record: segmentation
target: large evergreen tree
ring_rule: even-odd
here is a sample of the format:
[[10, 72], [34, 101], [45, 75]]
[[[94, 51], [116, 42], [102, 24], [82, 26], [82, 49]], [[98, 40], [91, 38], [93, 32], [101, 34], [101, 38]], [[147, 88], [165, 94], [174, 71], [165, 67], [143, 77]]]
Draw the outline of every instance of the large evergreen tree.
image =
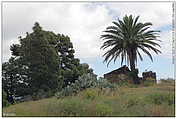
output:
[[[14, 71], [19, 71], [18, 74], [21, 77], [25, 76], [19, 72], [25, 72], [25, 75], [26, 81], [22, 78], [17, 80], [17, 76], [12, 78], [14, 82], [18, 82], [18, 80], [20, 80], [21, 84], [25, 84], [26, 86], [24, 91], [28, 92], [29, 95], [38, 92], [42, 90], [46, 92], [49, 91], [55, 92], [68, 85], [71, 83], [75, 82], [78, 78], [80, 76], [87, 73], [91, 73], [94, 74], [92, 69], [89, 68], [88, 64], [80, 64], [80, 60], [76, 58], [74, 58], [74, 49], [69, 37], [64, 35], [58, 34], [56, 34], [50, 31], [47, 31], [43, 30], [41, 26], [37, 23], [35, 23], [32, 33], [26, 33], [26, 36], [24, 38], [20, 37], [20, 44], [13, 44], [10, 49], [12, 52], [12, 58], [13, 60], [9, 60], [9, 62], [4, 63], [4, 66], [3, 71], [5, 72], [11, 69], [13, 75], [16, 76], [17, 72]], [[9, 72], [7, 73], [3, 73], [4, 80], [2, 81], [5, 83], [4, 87], [6, 87], [7, 86], [6, 79], [9, 79], [8, 82], [12, 82], [11, 81], [8, 77], [12, 74]], [[23, 91], [18, 90], [19, 92], [18, 93], [11, 91], [13, 95], [14, 94], [17, 95]], [[10, 87], [11, 86], [16, 83], [10, 83]], [[27, 93], [23, 93], [24, 95], [27, 94]], [[9, 63], [12, 62], [13, 61], [13, 63]]]
[[15, 44], [11, 46], [11, 50], [13, 55], [17, 57], [21, 62], [23, 64], [27, 67], [28, 67], [28, 77], [31, 79], [29, 84], [33, 92], [35, 92], [39, 90], [40, 89], [44, 89], [42, 90], [47, 91], [51, 90], [56, 91], [61, 84], [62, 82], [60, 78], [59, 71], [59, 57], [56, 50], [55, 49], [54, 45], [50, 44], [51, 40], [55, 41], [55, 37], [51, 37], [46, 34], [46, 32], [42, 30], [38, 23], [35, 23], [35, 25], [33, 28], [33, 32], [29, 34], [27, 33], [26, 37], [24, 38], [20, 38], [20, 44]]

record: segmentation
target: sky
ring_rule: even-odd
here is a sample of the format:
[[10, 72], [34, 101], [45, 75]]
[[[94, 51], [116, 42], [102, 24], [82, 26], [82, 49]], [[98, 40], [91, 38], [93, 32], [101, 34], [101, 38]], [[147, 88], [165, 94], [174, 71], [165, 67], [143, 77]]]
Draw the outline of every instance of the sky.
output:
[[118, 19], [122, 19], [126, 15], [140, 16], [139, 22], [152, 22], [153, 25], [151, 29], [156, 30], [161, 30], [159, 40], [163, 41], [160, 43], [161, 47], [162, 54], [158, 55], [153, 54], [153, 62], [143, 53], [144, 60], [142, 61], [138, 60], [139, 75], [146, 70], [150, 70], [155, 71], [158, 79], [163, 78], [167, 78], [169, 77], [174, 78], [175, 65], [173, 63], [172, 47], [174, 42], [172, 31], [173, 30], [172, 25], [173, 16], [172, 2], [3, 2], [2, 9], [2, 62], [6, 62], [11, 56], [10, 45], [14, 44], [19, 43], [19, 36], [25, 37], [26, 32], [32, 32], [32, 28], [35, 22], [39, 22], [44, 30], [51, 31], [69, 36], [74, 47], [75, 51], [75, 57], [79, 58], [82, 63], [87, 63], [94, 71], [98, 76], [102, 76], [104, 74], [121, 67], [119, 57], [116, 62], [117, 63], [112, 63], [107, 67], [106, 63], [103, 63], [104, 58], [101, 56], [107, 51], [99, 50], [103, 42], [100, 38], [100, 36], [106, 28], [108, 26], [113, 25], [112, 22]]

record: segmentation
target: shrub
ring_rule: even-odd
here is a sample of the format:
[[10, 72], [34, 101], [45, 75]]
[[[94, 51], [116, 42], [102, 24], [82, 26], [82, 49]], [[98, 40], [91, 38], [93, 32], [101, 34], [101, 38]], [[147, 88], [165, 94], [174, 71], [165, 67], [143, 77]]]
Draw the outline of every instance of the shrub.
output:
[[97, 81], [96, 77], [91, 74], [85, 74], [80, 77], [79, 78], [79, 79], [74, 82], [76, 83], [73, 83], [64, 88], [59, 92], [58, 92], [54, 95], [58, 98], [62, 98], [66, 96], [70, 96], [74, 94], [76, 94], [80, 91], [84, 90], [88, 88], [95, 87], [96, 85], [96, 79]]
[[59, 107], [61, 111], [60, 113], [63, 113], [63, 116], [77, 116], [82, 114], [83, 113], [83, 109], [84, 103], [83, 104], [81, 100], [76, 98], [73, 98], [68, 100], [64, 100], [60, 103], [60, 107]]
[[70, 96], [78, 93], [79, 92], [89, 88], [95, 88], [97, 87], [102, 90], [103, 89], [108, 89], [108, 88], [112, 91], [116, 90], [117, 86], [116, 84], [108, 82], [106, 79], [98, 80], [97, 80], [95, 76], [91, 74], [84, 74], [83, 76], [79, 77], [79, 79], [74, 82], [76, 83], [73, 83], [62, 89], [62, 91], [56, 93], [55, 96], [58, 98], [62, 98], [66, 96]]
[[137, 98], [130, 98], [127, 102], [126, 107], [128, 108], [138, 104], [138, 102], [139, 102]]
[[145, 86], [146, 87], [155, 85], [155, 81], [153, 79], [149, 78], [143, 82], [143, 86]]
[[167, 97], [167, 101], [168, 105], [172, 105], [175, 104], [175, 94], [168, 94]]
[[97, 93], [94, 89], [87, 89], [86, 92], [85, 90], [83, 94], [84, 98], [92, 100], [96, 98], [98, 94]]
[[37, 100], [42, 99], [46, 97], [46, 94], [44, 90], [43, 89], [39, 89], [37, 92], [33, 93], [32, 98], [34, 99], [32, 100]]
[[121, 81], [116, 84], [121, 87], [126, 87], [127, 85], [127, 87], [131, 84], [127, 81]]
[[159, 105], [163, 103], [167, 103], [169, 105], [175, 104], [175, 98], [173, 94], [159, 93], [153, 93], [155, 94], [148, 95], [147, 100], [149, 100], [151, 103]]
[[7, 95], [5, 91], [2, 91], [3, 96], [2, 99], [3, 97], [2, 103], [2, 107], [6, 107], [10, 105], [10, 104], [7, 99]]
[[101, 89], [106, 88], [110, 88], [113, 92], [117, 87], [118, 86], [114, 83], [110, 83], [109, 81], [106, 80], [108, 79], [100, 79], [102, 80], [98, 80], [96, 86], [97, 87]]

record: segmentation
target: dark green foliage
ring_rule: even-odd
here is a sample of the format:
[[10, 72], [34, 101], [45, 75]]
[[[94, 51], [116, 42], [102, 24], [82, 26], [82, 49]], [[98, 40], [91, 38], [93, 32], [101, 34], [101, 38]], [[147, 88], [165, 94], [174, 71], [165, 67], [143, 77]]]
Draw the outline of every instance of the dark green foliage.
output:
[[133, 80], [134, 83], [136, 84], [140, 84], [139, 78], [138, 75], [139, 72], [138, 69], [134, 69], [134, 70], [128, 73], [130, 79]]
[[7, 99], [7, 95], [5, 91], [2, 91], [2, 107], [6, 107], [10, 105], [10, 104]]
[[63, 76], [64, 80], [64, 87], [68, 85], [69, 83], [70, 81], [70, 83], [75, 81], [78, 77], [80, 75], [78, 69], [77, 69], [80, 64], [79, 61], [79, 59], [74, 58], [74, 52], [75, 52], [73, 48], [73, 44], [71, 42], [69, 37], [67, 36], [62, 35], [58, 34], [57, 37], [57, 38], [56, 42], [52, 42], [50, 43], [54, 44], [59, 56], [60, 56], [60, 61], [61, 75]]
[[71, 42], [68, 36], [60, 35], [61, 34], [56, 35], [52, 32], [45, 31], [41, 28], [37, 22], [33, 28], [33, 33], [27, 33], [26, 38], [20, 38], [20, 44], [13, 44], [10, 49], [12, 52], [13, 57], [7, 62], [3, 64], [3, 88], [7, 95], [9, 97], [13, 95], [18, 96], [22, 96], [32, 94], [34, 99], [39, 99], [44, 97], [51, 96], [55, 91], [60, 90], [64, 87], [70, 83], [74, 82], [78, 77], [84, 73], [89, 72], [84, 70], [89, 70], [89, 68], [84, 66], [79, 63], [79, 59], [75, 59], [73, 54], [74, 50]]
[[38, 23], [35, 23], [35, 25], [33, 28], [33, 32], [29, 34], [28, 32], [25, 38], [20, 38], [20, 44], [12, 45], [11, 48], [12, 54], [20, 60], [23, 65], [25, 65], [26, 68], [27, 66], [27, 72], [28, 79], [30, 79], [29, 83], [29, 87], [30, 87], [32, 93], [37, 92], [41, 89], [45, 91], [53, 90], [57, 91], [60, 84], [61, 86], [61, 80], [59, 76], [59, 57], [55, 48], [54, 45], [50, 44], [51, 42], [56, 40], [56, 38], [55, 34], [52, 34], [48, 32], [42, 30]]
[[29, 85], [28, 86], [29, 82], [29, 79], [27, 74], [28, 72], [27, 73], [27, 68], [23, 65], [21, 64], [19, 58], [18, 60], [13, 57], [12, 56], [9, 60], [9, 62], [6, 62], [2, 64], [2, 87], [5, 92], [6, 92], [7, 96], [7, 98], [12, 97], [14, 95], [18, 96], [22, 96], [25, 95], [30, 94]]
[[[73, 45], [71, 42], [69, 37], [64, 35], [58, 34], [48, 31], [43, 30], [39, 23], [35, 23], [32, 33], [26, 33], [26, 36], [24, 38], [20, 37], [20, 44], [12, 44], [10, 48], [13, 55], [9, 61], [3, 64], [3, 88], [6, 93], [10, 96], [14, 95], [16, 96], [33, 95], [33, 99], [40, 99], [44, 97], [52, 96], [55, 92], [59, 91], [63, 88], [75, 82], [75, 81], [79, 79], [79, 76], [89, 73], [93, 75], [96, 79], [96, 76], [91, 69], [88, 64], [80, 64], [80, 60], [74, 57], [74, 52]], [[90, 84], [80, 83], [85, 85], [81, 88], [88, 88], [85, 86]], [[65, 88], [66, 92], [70, 91], [70, 89]], [[77, 92], [75, 88], [73, 92]], [[67, 92], [65, 95], [68, 95]]]
[[32, 98], [34, 100], [39, 100], [44, 98], [48, 98], [54, 95], [55, 91], [54, 93], [52, 90], [46, 92], [42, 89], [39, 89], [38, 92], [33, 93]]
[[[89, 65], [85, 63], [84, 64], [80, 64], [80, 60], [76, 58], [74, 58], [74, 54], [75, 52], [72, 44], [69, 37], [67, 36], [62, 35], [58, 34], [56, 37], [56, 39], [52, 41], [50, 41], [50, 44], [53, 44], [55, 47], [57, 51], [60, 58], [59, 59], [60, 63], [59, 65], [61, 70], [60, 71], [62, 78], [63, 76], [64, 82], [63, 87], [65, 87], [70, 84], [75, 82], [78, 78], [84, 74], [91, 73], [93, 74], [93, 70], [89, 68]], [[48, 34], [52, 34], [51, 32]]]
[[[113, 22], [114, 25], [112, 26], [107, 27], [105, 31], [104, 30], [105, 34], [101, 35], [101, 39], [105, 40], [101, 48], [102, 49], [104, 50], [108, 48], [110, 49], [103, 55], [105, 58], [104, 62], [107, 62], [107, 66], [113, 59], [114, 61], [114, 63], [119, 56], [121, 60], [121, 66], [125, 60], [130, 66], [131, 71], [135, 71], [135, 70], [137, 63], [138, 55], [141, 61], [142, 60], [143, 60], [142, 56], [140, 53], [140, 51], [142, 51], [149, 56], [152, 61], [153, 61], [152, 56], [150, 53], [151, 50], [157, 54], [162, 52], [156, 48], [156, 46], [160, 47], [160, 45], [155, 42], [160, 40], [156, 39], [159, 37], [158, 32], [160, 31], [149, 30], [149, 29], [152, 25], [153, 24], [149, 22], [145, 23], [138, 22], [139, 16], [135, 18], [134, 19], [132, 15], [129, 16], [125, 15], [127, 16], [123, 17], [123, 20], [118, 20]], [[136, 80], [138, 80], [137, 76], [133, 78], [135, 84], [140, 83]]]

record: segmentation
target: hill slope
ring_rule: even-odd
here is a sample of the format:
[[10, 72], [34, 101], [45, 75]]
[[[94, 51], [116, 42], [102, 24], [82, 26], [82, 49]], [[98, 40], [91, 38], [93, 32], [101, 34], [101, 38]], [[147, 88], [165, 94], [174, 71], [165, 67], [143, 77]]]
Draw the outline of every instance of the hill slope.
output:
[[61, 99], [56, 99], [55, 97], [51, 98], [34, 101], [25, 102], [13, 105], [3, 109], [3, 116], [175, 116], [175, 87], [174, 83], [163, 83], [154, 86], [144, 87], [139, 86], [135, 88], [135, 86], [131, 87], [119, 87], [116, 91], [112, 92], [108, 91], [101, 91], [101, 93], [99, 89], [89, 89], [80, 93], [76, 96], [72, 96]]

